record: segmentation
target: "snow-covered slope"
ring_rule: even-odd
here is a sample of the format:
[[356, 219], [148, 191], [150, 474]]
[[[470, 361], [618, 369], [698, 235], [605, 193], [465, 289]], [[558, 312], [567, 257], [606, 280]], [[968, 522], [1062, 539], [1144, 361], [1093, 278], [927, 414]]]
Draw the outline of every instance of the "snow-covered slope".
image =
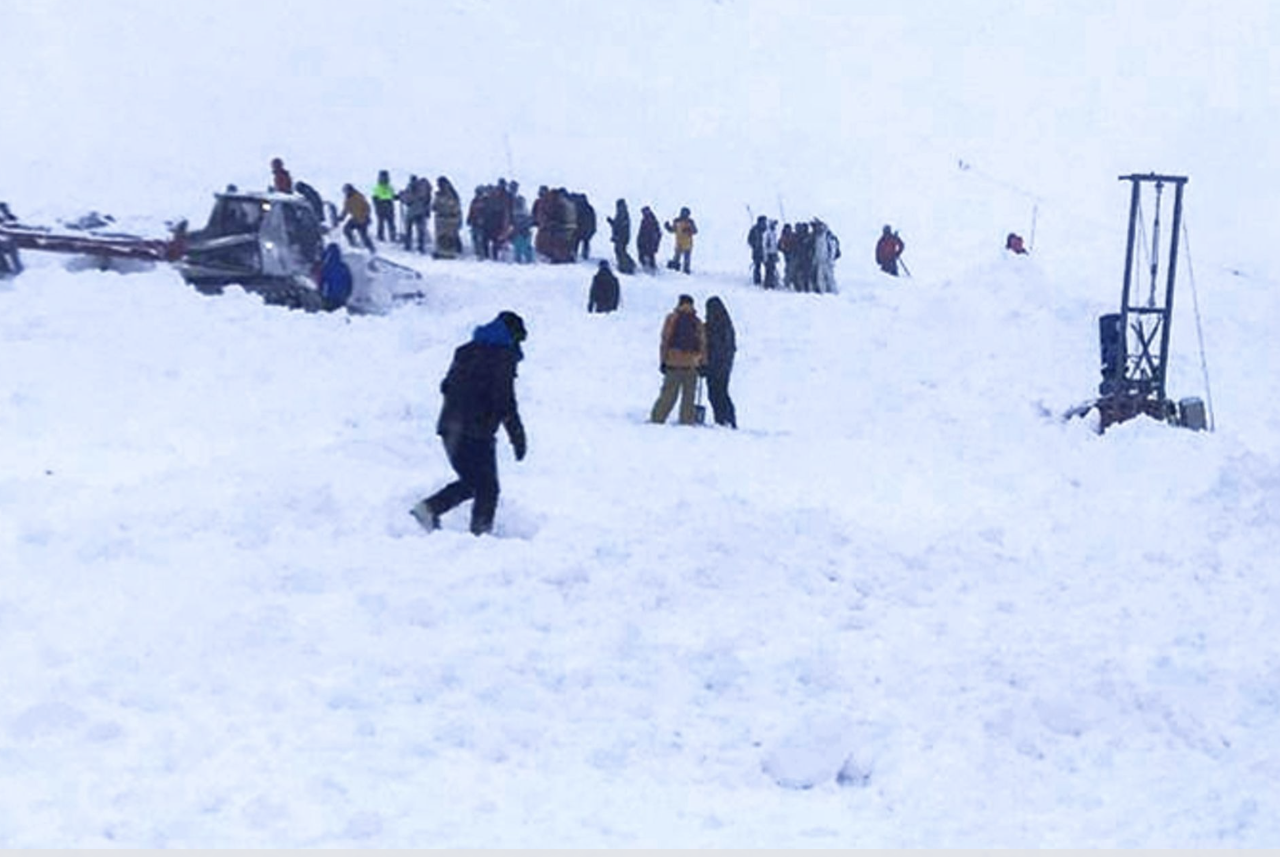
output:
[[[1266, 275], [1267, 182], [1235, 156], [1255, 150], [1261, 119], [1232, 105], [1259, 87], [1274, 24], [1266, 5], [1177, 4], [1138, 40], [1139, 3], [1099, 16], [976, 3], [896, 12], [816, 2], [780, 18], [774, 5], [725, 3], [567, 6], [551, 17], [500, 3], [376, 4], [369, 16], [243, 3], [202, 11], [147, 4], [27, 4], [5, 9], [3, 103], [25, 120], [4, 128], [0, 196], [34, 221], [93, 208], [149, 219], [203, 215], [211, 189], [264, 182], [273, 154], [326, 191], [378, 169], [451, 175], [462, 190], [500, 175], [585, 189], [602, 211], [619, 195], [667, 215], [690, 203], [700, 224], [694, 276], [624, 277], [620, 313], [585, 313], [591, 265], [525, 267], [391, 255], [422, 270], [424, 298], [380, 317], [291, 313], [239, 292], [204, 298], [164, 268], [137, 274], [66, 270], [63, 258], [27, 254], [29, 270], [0, 290], [0, 845], [23, 846], [1269, 846], [1279, 841], [1274, 549], [1280, 529], [1280, 408], [1266, 392], [1280, 307]], [[1096, 316], [1118, 305], [1127, 194], [1115, 175], [1150, 169], [1187, 172], [1190, 254], [1173, 328], [1172, 395], [1206, 395], [1197, 325], [1202, 329], [1217, 432], [1197, 434], [1138, 419], [1100, 435], [1056, 415], [1097, 390]], [[503, 491], [496, 538], [472, 538], [459, 511], [427, 536], [405, 510], [450, 477], [434, 431], [439, 382], [454, 347], [504, 307], [520, 311], [531, 331], [517, 384], [531, 449], [521, 464], [499, 443]], [[741, 430], [650, 425], [659, 325], [680, 292], [725, 299], [741, 346], [732, 383]], [[845, 245], [834, 297], [761, 292], [745, 276], [746, 203], [772, 214], [780, 199], [792, 219], [822, 215]], [[869, 248], [884, 221], [902, 226], [913, 279], [874, 273]], [[1175, 86], [1129, 70], [1139, 49], [1146, 65], [1192, 83], [1189, 110], [1170, 110]], [[1002, 255], [1004, 232], [1028, 229], [1034, 211], [1038, 236], [1030, 258]], [[504, 52], [518, 71], [463, 64], [480, 46]]]

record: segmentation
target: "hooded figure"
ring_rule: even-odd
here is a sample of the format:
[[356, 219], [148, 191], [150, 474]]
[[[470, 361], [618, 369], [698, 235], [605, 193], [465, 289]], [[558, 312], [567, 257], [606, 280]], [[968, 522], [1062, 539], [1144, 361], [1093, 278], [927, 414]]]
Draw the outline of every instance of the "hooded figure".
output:
[[351, 296], [353, 284], [352, 272], [343, 258], [338, 244], [330, 242], [325, 249], [321, 261], [320, 291], [322, 306], [325, 311], [333, 311], [345, 305]]
[[722, 300], [717, 295], [707, 299], [705, 324], [706, 338], [706, 360], [701, 371], [707, 382], [708, 398], [711, 404], [715, 423], [736, 429], [736, 411], [728, 392], [728, 386], [736, 351], [736, 340], [734, 326]]
[[492, 531], [499, 494], [495, 437], [499, 425], [505, 428], [517, 461], [524, 459], [528, 445], [518, 410], [514, 386], [518, 362], [524, 357], [520, 345], [526, 338], [526, 329], [520, 315], [504, 310], [492, 321], [475, 329], [471, 341], [457, 348], [447, 374], [439, 386], [444, 400], [437, 426], [447, 457], [458, 478], [411, 508], [411, 514], [428, 530], [438, 529], [441, 515], [467, 500], [473, 500], [469, 531], [477, 536]]
[[592, 282], [589, 295], [588, 312], [595, 313], [607, 313], [615, 311], [619, 307], [620, 295], [619, 282], [610, 269], [608, 260], [601, 260]]
[[627, 274], [634, 274], [635, 262], [630, 256], [627, 249], [631, 236], [631, 223], [628, 208], [624, 199], [617, 199], [614, 217], [606, 218], [611, 228], [611, 240], [614, 247], [616, 264], [620, 273]]
[[656, 257], [662, 238], [662, 231], [658, 220], [649, 206], [643, 206], [642, 211], [642, 220], [637, 235], [637, 247], [640, 264], [649, 273], [657, 272]]

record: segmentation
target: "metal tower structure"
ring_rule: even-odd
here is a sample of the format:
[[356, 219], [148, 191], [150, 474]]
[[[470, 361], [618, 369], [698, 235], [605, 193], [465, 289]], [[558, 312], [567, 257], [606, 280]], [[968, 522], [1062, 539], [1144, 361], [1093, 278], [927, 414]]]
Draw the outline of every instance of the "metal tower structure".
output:
[[[1102, 429], [1141, 414], [1168, 421], [1177, 421], [1177, 408], [1167, 397], [1166, 386], [1173, 303], [1181, 229], [1183, 192], [1188, 177], [1151, 174], [1118, 177], [1131, 183], [1130, 205], [1122, 298], [1120, 312], [1103, 316], [1098, 320], [1103, 379], [1096, 404], [1100, 412]], [[1162, 229], [1166, 189], [1172, 189], [1172, 220], [1166, 239]], [[1152, 198], [1149, 242], [1143, 200]]]

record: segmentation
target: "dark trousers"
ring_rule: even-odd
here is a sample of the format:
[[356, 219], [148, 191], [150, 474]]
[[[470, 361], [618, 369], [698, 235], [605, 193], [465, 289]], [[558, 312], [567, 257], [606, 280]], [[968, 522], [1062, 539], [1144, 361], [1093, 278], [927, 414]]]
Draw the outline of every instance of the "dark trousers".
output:
[[752, 261], [752, 276], [754, 285], [760, 285], [762, 281], [762, 272], [763, 256], [753, 254]]
[[896, 277], [898, 274], [898, 266], [896, 258], [879, 263], [882, 271]]
[[391, 242], [396, 242], [395, 204], [394, 200], [375, 199], [374, 204], [377, 223], [377, 240], [382, 241], [388, 240], [385, 233], [389, 231], [389, 238]]
[[706, 376], [708, 398], [712, 409], [714, 421], [717, 425], [723, 425], [736, 428], [736, 414], [734, 405], [728, 393], [729, 378], [732, 370], [732, 361], [725, 367], [707, 367]]
[[376, 252], [373, 243], [368, 234], [368, 228], [369, 224], [366, 222], [361, 223], [354, 220], [348, 220], [347, 224], [343, 227], [343, 232], [351, 246], [359, 246], [356, 241], [354, 235], [358, 233], [364, 246], [371, 252]]
[[467, 500], [474, 500], [471, 512], [470, 531], [477, 535], [489, 532], [493, 525], [499, 493], [499, 486], [496, 461], [495, 439], [445, 435], [442, 439], [448, 459], [459, 478], [425, 500], [429, 508], [435, 515], [441, 515]]
[[417, 251], [425, 254], [426, 234], [426, 215], [406, 217], [403, 230], [404, 248], [407, 251], [412, 249], [414, 232], [417, 231]]
[[656, 250], [647, 251], [644, 249], [638, 249], [639, 260], [642, 267], [651, 273], [657, 270], [656, 257]]

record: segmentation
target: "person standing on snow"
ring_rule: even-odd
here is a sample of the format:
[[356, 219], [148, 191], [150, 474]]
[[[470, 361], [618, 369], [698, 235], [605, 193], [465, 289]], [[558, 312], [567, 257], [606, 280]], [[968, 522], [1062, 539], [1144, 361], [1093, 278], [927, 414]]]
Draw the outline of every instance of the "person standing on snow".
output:
[[704, 325], [697, 316], [693, 298], [685, 293], [678, 297], [677, 307], [665, 318], [660, 339], [660, 370], [664, 376], [660, 393], [651, 410], [650, 422], [664, 424], [676, 402], [677, 394], [680, 399], [679, 423], [683, 425], [695, 425], [695, 400], [699, 368], [705, 361], [707, 346]]
[[406, 251], [412, 250], [414, 242], [413, 237], [416, 230], [417, 236], [417, 251], [425, 254], [427, 239], [427, 222], [430, 214], [432, 193], [431, 182], [426, 178], [411, 175], [406, 187], [398, 196], [404, 208], [403, 229], [403, 246]]
[[668, 222], [664, 224], [665, 229], [675, 235], [675, 254], [668, 264], [668, 268], [675, 270], [682, 270], [686, 274], [690, 273], [691, 252], [693, 248], [693, 239], [697, 232], [697, 226], [692, 218], [689, 207], [682, 207], [679, 215], [674, 222]]
[[839, 240], [826, 224], [816, 218], [813, 223], [815, 292], [833, 294], [837, 291], [834, 276], [834, 263], [840, 256]]
[[361, 241], [370, 253], [377, 253], [368, 232], [371, 216], [369, 201], [349, 183], [343, 186], [344, 198], [344, 205], [339, 222], [346, 221], [343, 227], [343, 232], [351, 246], [359, 246], [356, 241], [355, 234], [359, 234]]
[[432, 204], [432, 209], [435, 215], [435, 247], [432, 258], [441, 259], [453, 259], [461, 255], [462, 247], [460, 235], [461, 221], [461, 209], [460, 198], [455, 188], [446, 176], [438, 176], [435, 198]]
[[707, 299], [705, 328], [706, 338], [706, 359], [701, 371], [707, 382], [708, 398], [711, 404], [715, 423], [736, 429], [736, 411], [728, 392], [728, 386], [736, 351], [736, 338], [732, 321], [721, 299], [717, 295]]
[[778, 284], [777, 277], [777, 266], [779, 251], [779, 240], [776, 220], [769, 220], [762, 238], [762, 247], [764, 255], [765, 269], [763, 285], [765, 289], [776, 289]]
[[762, 279], [762, 267], [764, 260], [763, 233], [767, 227], [767, 217], [760, 215], [747, 234], [747, 243], [751, 250], [752, 272], [753, 285], [761, 285]]
[[885, 225], [875, 248], [875, 259], [881, 270], [893, 276], [898, 276], [898, 261], [905, 247], [904, 243], [890, 225]]
[[411, 508], [410, 513], [428, 532], [439, 528], [441, 515], [467, 500], [473, 500], [469, 531], [478, 536], [492, 531], [500, 489], [496, 461], [496, 433], [499, 426], [505, 428], [517, 461], [524, 460], [528, 443], [517, 405], [514, 386], [518, 362], [524, 357], [520, 344], [528, 337], [522, 318], [512, 311], [503, 311], [492, 321], [475, 329], [470, 342], [456, 349], [450, 368], [440, 387], [444, 399], [437, 426], [448, 459], [458, 478]]
[[605, 218], [611, 227], [611, 241], [614, 248], [616, 265], [621, 274], [630, 274], [634, 273], [635, 264], [629, 255], [627, 248], [631, 238], [631, 223], [628, 209], [625, 200], [620, 198], [616, 202], [615, 212], [614, 216]]
[[289, 172], [284, 166], [282, 159], [278, 157], [271, 160], [272, 178], [272, 190], [281, 193], [292, 193], [294, 188], [291, 176]]
[[642, 219], [637, 235], [637, 247], [640, 264], [649, 273], [657, 273], [656, 257], [662, 238], [662, 233], [658, 220], [649, 206], [643, 206], [642, 211]]
[[377, 223], [377, 241], [384, 242], [389, 239], [392, 243], [397, 242], [395, 212], [395, 202], [397, 195], [390, 181], [389, 172], [385, 169], [379, 171], [376, 183], [371, 191]]

